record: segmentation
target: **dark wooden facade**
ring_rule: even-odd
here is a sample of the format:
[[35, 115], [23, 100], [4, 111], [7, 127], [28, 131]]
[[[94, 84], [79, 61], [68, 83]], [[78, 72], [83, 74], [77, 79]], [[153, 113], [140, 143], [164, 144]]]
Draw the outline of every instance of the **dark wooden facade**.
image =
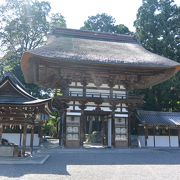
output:
[[180, 68], [179, 64], [168, 59], [149, 52], [141, 47], [131, 36], [103, 33], [66, 29], [55, 29], [52, 33], [48, 44], [47, 45], [29, 52], [24, 53], [21, 64], [24, 75], [27, 82], [36, 84], [55, 89], [61, 89], [61, 95], [56, 97], [53, 105], [60, 110], [61, 116], [61, 131], [60, 133], [61, 145], [68, 147], [81, 147], [85, 141], [86, 131], [91, 123], [86, 121], [91, 118], [95, 121], [100, 120], [102, 128], [100, 129], [101, 134], [107, 134], [108, 138], [101, 141], [106, 141], [107, 146], [124, 147], [137, 145], [136, 133], [137, 131], [137, 123], [134, 114], [135, 110], [140, 108], [143, 104], [143, 97], [134, 95], [133, 90], [147, 88], [166, 80], [178, 72]]
[[23, 86], [14, 75], [10, 74], [5, 74], [0, 83], [0, 142], [2, 136], [3, 130], [5, 127], [9, 127], [13, 128], [17, 126], [21, 128], [22, 130], [23, 136], [22, 143], [23, 141], [22, 151], [22, 155], [25, 155], [26, 148], [26, 144], [27, 128], [31, 128], [30, 150], [32, 154], [33, 149], [33, 145], [34, 131], [35, 126], [39, 125], [44, 121], [40, 117], [41, 114], [45, 114], [48, 115], [51, 111], [52, 110], [51, 105], [51, 99], [40, 100], [40, 99], [35, 98], [29, 94], [25, 91]]

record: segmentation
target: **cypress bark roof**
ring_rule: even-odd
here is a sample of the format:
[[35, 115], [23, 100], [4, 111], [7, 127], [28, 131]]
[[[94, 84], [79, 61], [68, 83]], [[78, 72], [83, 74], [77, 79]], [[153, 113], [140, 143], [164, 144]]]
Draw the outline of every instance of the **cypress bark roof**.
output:
[[137, 117], [143, 125], [156, 126], [170, 126], [174, 127], [176, 126], [180, 126], [180, 112], [164, 112], [148, 111], [138, 110], [137, 113]]
[[0, 83], [0, 105], [32, 105], [45, 104], [49, 105], [48, 109], [52, 109], [51, 104], [51, 99], [38, 99], [32, 96], [26, 92], [22, 84], [21, 83], [14, 75], [10, 74], [5, 74]]

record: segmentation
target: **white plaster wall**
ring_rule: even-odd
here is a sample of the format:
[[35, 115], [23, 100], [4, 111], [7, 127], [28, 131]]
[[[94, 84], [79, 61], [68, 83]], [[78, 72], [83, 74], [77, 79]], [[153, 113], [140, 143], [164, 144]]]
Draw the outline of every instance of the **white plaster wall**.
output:
[[154, 137], [152, 136], [148, 136], [147, 141], [147, 146], [150, 147], [154, 147]]
[[155, 146], [158, 147], [169, 147], [169, 136], [155, 136]]
[[170, 136], [170, 141], [171, 147], [179, 147], [178, 136]]
[[[10, 143], [14, 143], [18, 145], [20, 145], [20, 134], [18, 133], [3, 133], [2, 136], [2, 138], [7, 139]], [[39, 146], [39, 139], [38, 134], [34, 134], [34, 138], [33, 143], [34, 146]], [[30, 146], [30, 138], [31, 134], [27, 134], [26, 146]], [[21, 146], [22, 144], [22, 139], [21, 141]], [[23, 140], [23, 135], [22, 138]]]
[[[155, 136], [155, 147], [169, 147], [169, 140], [169, 136]], [[171, 146], [170, 147], [179, 147], [178, 138], [178, 136], [170, 136], [170, 142]], [[138, 141], [139, 147], [145, 147], [145, 136], [138, 136]], [[147, 143], [147, 147], [154, 147], [154, 136], [148, 136]]]

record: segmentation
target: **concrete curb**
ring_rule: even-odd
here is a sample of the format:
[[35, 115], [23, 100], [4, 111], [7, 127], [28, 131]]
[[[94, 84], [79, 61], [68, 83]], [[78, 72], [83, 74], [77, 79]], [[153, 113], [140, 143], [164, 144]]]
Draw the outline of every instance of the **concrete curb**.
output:
[[[28, 164], [26, 165], [30, 164], [37, 165], [41, 165], [45, 163], [48, 159], [50, 156], [51, 155], [42, 155], [44, 156], [39, 156], [29, 157], [22, 159], [18, 159], [12, 160], [14, 159], [9, 159], [8, 157], [6, 158], [2, 158], [5, 160], [1, 160], [0, 158], [0, 165], [17, 165]], [[38, 158], [42, 158], [43, 159], [38, 159]]]
[[66, 153], [64, 154], [79, 153], [98, 153], [104, 153], [108, 154], [115, 153], [125, 154], [132, 153], [142, 153], [157, 152], [161, 153], [162, 152], [167, 153], [176, 152], [180, 152], [180, 149], [178, 148], [126, 148], [118, 149], [114, 148], [108, 149], [102, 149], [86, 148], [88, 149], [83, 148], [77, 149], [72, 149], [64, 148], [58, 147], [60, 148], [48, 149], [42, 149], [37, 152], [42, 154], [51, 153], [56, 153], [61, 154]]

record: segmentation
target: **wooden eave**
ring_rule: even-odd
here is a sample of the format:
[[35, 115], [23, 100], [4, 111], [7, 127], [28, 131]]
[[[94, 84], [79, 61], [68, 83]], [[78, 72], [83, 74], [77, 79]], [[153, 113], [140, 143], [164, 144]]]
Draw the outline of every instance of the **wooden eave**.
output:
[[[91, 82], [92, 74], [96, 77], [104, 78], [109, 79], [110, 77], [113, 78], [118, 78], [114, 76], [119, 76], [124, 75], [129, 76], [129, 79], [132, 79], [131, 76], [136, 77], [137, 80], [138, 78], [139, 83], [144, 84], [146, 80], [143, 82], [140, 81], [140, 79], [145, 79], [149, 78], [154, 77], [154, 81], [152, 84], [150, 80], [149, 79], [146, 86], [144, 87], [140, 87], [139, 89], [147, 88], [159, 83], [168, 79], [172, 76], [177, 72], [176, 67], [163, 67], [135, 66], [136, 67], [125, 65], [125, 64], [121, 66], [116, 64], [109, 65], [107, 64], [86, 64], [86, 62], [81, 62], [83, 63], [78, 62], [54, 59], [52, 60], [44, 57], [38, 56], [32, 56], [31, 58], [27, 60], [30, 63], [25, 63], [25, 59], [22, 63], [22, 67], [26, 82], [48, 87], [54, 88], [55, 87], [51, 87], [50, 83], [52, 83], [52, 80], [55, 81], [55, 79], [61, 76], [64, 77], [64, 76], [60, 74], [58, 76], [58, 74], [62, 69], [63, 73], [67, 71], [67, 76], [71, 79], [75, 78], [77, 82], [78, 81], [82, 81], [79, 79], [83, 77], [85, 78], [90, 82]], [[40, 76], [42, 76], [46, 81], [50, 81], [48, 86], [48, 82], [44, 82], [40, 80]], [[162, 78], [158, 78], [163, 74], [167, 74], [168, 75]], [[53, 74], [54, 72], [53, 79], [49, 76]], [[44, 74], [39, 70], [43, 70]], [[77, 78], [75, 74], [79, 74]], [[48, 69], [50, 69], [50, 73], [49, 74]], [[156, 76], [158, 77], [156, 82]], [[136, 90], [139, 87], [135, 87]]]

